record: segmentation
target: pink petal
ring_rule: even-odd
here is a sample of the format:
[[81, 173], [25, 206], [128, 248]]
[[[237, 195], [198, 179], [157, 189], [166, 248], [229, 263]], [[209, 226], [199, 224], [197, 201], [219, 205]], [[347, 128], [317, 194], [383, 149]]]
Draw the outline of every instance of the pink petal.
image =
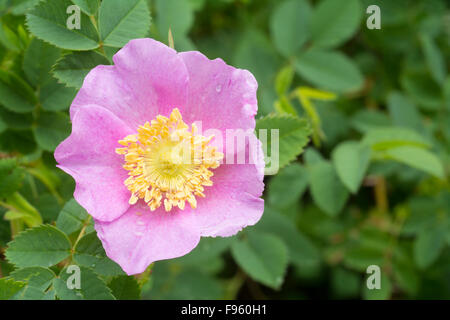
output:
[[[213, 186], [205, 188], [205, 198], [197, 198], [199, 204], [195, 210], [190, 208], [183, 210], [186, 212], [193, 212], [196, 226], [202, 236], [230, 236], [235, 234], [247, 226], [256, 224], [262, 216], [264, 209], [264, 200], [260, 198], [264, 188], [263, 177], [264, 179], [264, 159], [260, 142], [253, 136], [253, 143], [256, 143], [256, 148], [252, 149], [252, 153], [253, 165], [248, 158], [246, 164], [223, 164], [218, 168], [214, 170], [214, 175], [211, 179], [213, 182]], [[246, 150], [249, 155], [249, 148], [247, 144]]]
[[[186, 67], [182, 59], [177, 55], [176, 51], [167, 46], [162, 43], [149, 38], [132, 40], [119, 51], [113, 58], [117, 72], [132, 89], [137, 99], [146, 103], [146, 107], [154, 110], [154, 116], [160, 114], [166, 116], [176, 107], [181, 109], [186, 104], [187, 98], [187, 92], [189, 77]], [[151, 121], [154, 117], [147, 119]]]
[[129, 207], [128, 201], [130, 194], [123, 181], [127, 178], [127, 171], [122, 168], [123, 160], [121, 156], [115, 153], [115, 149], [120, 146], [117, 141], [134, 132], [127, 125], [110, 111], [99, 106], [93, 105], [86, 105], [78, 110], [72, 120], [72, 134], [58, 146], [55, 152], [55, 158], [60, 168], [73, 177], [76, 183], [74, 197], [96, 220], [110, 221], [122, 215]]
[[88, 104], [96, 104], [108, 109], [121, 119], [129, 126], [134, 129], [148, 121], [154, 119], [158, 114], [169, 115], [172, 109], [176, 107], [182, 108], [186, 104], [187, 94], [188, 73], [183, 61], [174, 50], [157, 41], [150, 39], [137, 39], [131, 41], [120, 50], [113, 58], [115, 66], [97, 66], [87, 75], [82, 86], [71, 107], [71, 118], [81, 106]]
[[255, 121], [254, 117], [257, 112], [257, 99], [256, 95], [257, 87], [257, 83], [253, 75], [246, 70], [237, 69], [228, 65], [221, 59], [210, 60], [200, 52], [194, 51], [182, 52], [178, 54], [183, 60], [186, 65], [189, 75], [188, 99], [187, 104], [181, 111], [184, 120], [188, 123], [192, 123], [198, 121], [202, 121], [202, 130], [215, 129], [222, 131], [223, 138], [227, 129], [234, 129], [253, 130], [255, 127]]
[[191, 217], [193, 213], [181, 212], [165, 212], [162, 207], [153, 212], [150, 211], [147, 206], [139, 203], [131, 207], [126, 213], [119, 218], [111, 222], [95, 221], [95, 228], [108, 257], [117, 262], [128, 275], [142, 273], [149, 265], [155, 261], [179, 257], [186, 254], [196, 247], [200, 239], [200, 236], [192, 224]]

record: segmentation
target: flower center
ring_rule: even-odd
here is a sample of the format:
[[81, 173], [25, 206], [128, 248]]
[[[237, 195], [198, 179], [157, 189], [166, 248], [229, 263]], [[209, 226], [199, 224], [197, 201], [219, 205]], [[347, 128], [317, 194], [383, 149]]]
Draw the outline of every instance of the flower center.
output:
[[122, 167], [127, 170], [129, 176], [124, 182], [131, 194], [129, 203], [134, 204], [140, 199], [144, 200], [153, 212], [163, 203], [166, 211], [170, 211], [174, 206], [184, 210], [186, 200], [192, 208], [196, 208], [197, 204], [196, 196], [204, 197], [204, 186], [210, 186], [214, 183], [209, 179], [214, 175], [211, 169], [217, 168], [220, 164], [223, 154], [219, 152], [215, 148], [208, 145], [214, 136], [205, 137], [197, 133], [197, 127], [193, 123], [190, 131], [188, 125], [183, 121], [179, 110], [175, 107], [169, 118], [159, 115], [154, 120], [138, 127], [137, 134], [129, 135], [118, 143], [125, 147], [115, 149], [117, 154], [124, 155], [125, 163]]

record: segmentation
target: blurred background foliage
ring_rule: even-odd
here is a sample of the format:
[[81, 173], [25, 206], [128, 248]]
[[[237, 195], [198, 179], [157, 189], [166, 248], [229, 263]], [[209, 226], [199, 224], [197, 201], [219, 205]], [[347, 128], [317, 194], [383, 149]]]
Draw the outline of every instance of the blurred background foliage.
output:
[[[12, 288], [14, 280], [21, 298], [55, 298], [74, 298], [58, 289], [58, 282], [48, 285], [64, 265], [41, 265], [21, 261], [14, 252], [31, 234], [18, 239], [8, 255], [5, 251], [12, 235], [45, 222], [57, 227], [46, 231], [58, 234], [66, 248], [76, 247], [69, 257], [105, 286], [103, 299], [112, 293], [117, 298], [172, 299], [264, 298], [281, 299], [450, 299], [450, 191], [447, 177], [450, 165], [450, 4], [445, 0], [186, 0], [122, 1], [140, 6], [133, 13], [134, 23], [123, 36], [97, 38], [84, 28], [87, 38], [76, 43], [67, 35], [49, 31], [42, 21], [49, 20], [64, 22], [66, 18], [53, 3], [78, 4], [83, 10], [82, 24], [97, 19], [100, 0], [46, 1], [24, 0], [0, 0], [0, 215], [0, 277]], [[307, 119], [312, 129], [312, 138], [303, 155], [281, 169], [278, 174], [266, 177], [265, 212], [260, 222], [231, 238], [204, 238], [193, 252], [181, 258], [155, 263], [151, 271], [137, 278], [127, 277], [104, 254], [85, 211], [72, 198], [74, 187], [73, 179], [56, 168], [53, 150], [70, 132], [68, 109], [87, 72], [96, 65], [110, 63], [112, 55], [131, 38], [149, 36], [167, 43], [169, 27], [178, 51], [199, 50], [211, 59], [220, 57], [229, 64], [250, 70], [259, 82], [259, 127], [275, 126], [272, 118], [282, 119], [280, 130], [297, 140], [306, 138], [294, 131], [305, 130], [305, 122], [295, 122], [299, 118]], [[382, 290], [367, 290], [366, 267], [377, 264], [382, 270]], [[381, 8], [381, 29], [368, 30], [366, 7], [375, 3]], [[53, 16], [45, 19], [47, 6], [52, 8]], [[148, 8], [153, 19], [147, 21]]]

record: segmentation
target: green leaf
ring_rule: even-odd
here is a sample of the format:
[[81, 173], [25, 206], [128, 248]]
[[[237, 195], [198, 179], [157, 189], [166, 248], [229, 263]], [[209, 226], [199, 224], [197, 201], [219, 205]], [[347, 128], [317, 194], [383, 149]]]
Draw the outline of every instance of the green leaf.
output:
[[[2, 118], [0, 113], [0, 133], [4, 132], [6, 130], [7, 126], [7, 125], [3, 119]], [[0, 110], [2, 110], [1, 107]]]
[[67, 25], [68, 20], [75, 13], [67, 14], [66, 9], [74, 4], [69, 0], [44, 0], [26, 14], [28, 29], [39, 38], [56, 46], [64, 49], [75, 50], [92, 50], [99, 47], [97, 32], [90, 19], [86, 14], [80, 12], [80, 30], [76, 29], [70, 30]]
[[18, 52], [22, 50], [22, 45], [18, 37], [15, 32], [13, 32], [4, 22], [0, 22], [0, 44], [1, 44], [9, 50], [16, 52]]
[[385, 127], [371, 130], [365, 135], [361, 143], [371, 146], [372, 150], [376, 151], [385, 150], [398, 147], [409, 146], [420, 148], [426, 148], [430, 147], [429, 141], [414, 131], [406, 128], [394, 127]]
[[353, 193], [357, 192], [367, 171], [371, 157], [371, 149], [366, 145], [361, 145], [360, 143], [353, 141], [348, 141], [340, 144], [333, 150], [332, 157], [333, 163], [336, 169], [336, 171], [340, 179], [347, 188]]
[[[27, 171], [45, 185], [53, 195], [57, 194], [56, 187], [60, 186], [61, 180], [53, 169], [53, 164], [49, 167], [42, 162], [36, 162], [33, 168], [27, 168]], [[59, 214], [59, 209], [58, 212]]]
[[270, 180], [267, 187], [268, 189], [268, 201], [273, 207], [284, 208], [289, 206], [298, 201], [305, 191], [309, 183], [308, 174], [306, 169], [298, 163], [294, 163], [284, 168], [275, 176]]
[[[303, 149], [309, 141], [309, 137], [311, 133], [311, 129], [308, 122], [304, 119], [285, 114], [281, 115], [272, 115], [274, 114], [263, 117], [257, 120], [255, 129], [258, 136], [261, 140], [261, 134], [259, 130], [263, 129], [267, 130], [267, 141], [263, 141], [263, 146], [267, 151], [267, 155], [271, 158], [266, 160], [266, 169], [270, 162], [270, 168], [275, 165], [275, 169], [282, 168], [292, 161], [303, 152]], [[274, 150], [275, 154], [272, 154], [272, 134], [271, 130], [278, 130], [279, 146], [278, 150]], [[278, 159], [278, 168], [276, 162]]]
[[315, 149], [311, 147], [307, 149], [306, 150], [303, 156], [305, 164], [308, 165], [312, 165], [320, 162], [325, 160], [318, 150]]
[[118, 264], [108, 258], [104, 250], [101, 242], [94, 231], [82, 237], [74, 249], [74, 260], [78, 265], [83, 266], [90, 268], [95, 272], [102, 275], [109, 276], [122, 275], [124, 273]]
[[434, 111], [439, 110], [442, 104], [442, 97], [441, 90], [438, 84], [430, 77], [428, 73], [420, 72], [415, 72], [402, 75], [400, 81], [402, 86], [411, 98], [415, 100], [422, 109], [429, 111]]
[[445, 104], [447, 112], [450, 112], [450, 75], [446, 80], [443, 87], [444, 95]]
[[338, 214], [343, 208], [350, 194], [340, 180], [332, 164], [327, 161], [321, 161], [308, 167], [310, 179], [310, 188], [313, 200], [319, 208], [329, 215], [334, 216]]
[[422, 47], [423, 52], [425, 56], [426, 62], [433, 78], [438, 84], [443, 84], [446, 78], [447, 72], [446, 73], [447, 68], [444, 57], [441, 52], [439, 48], [430, 36], [426, 34], [421, 34], [420, 39]]
[[315, 267], [319, 267], [320, 261], [320, 252], [313, 242], [299, 231], [289, 218], [269, 208], [266, 208], [262, 218], [254, 228], [255, 230], [276, 235], [278, 237], [282, 240], [289, 250], [289, 257], [292, 262], [300, 267], [310, 266]]
[[295, 68], [299, 75], [316, 86], [333, 91], [340, 92], [357, 91], [363, 84], [363, 76], [355, 63], [340, 52], [330, 51], [324, 51], [316, 49], [311, 49], [298, 56], [295, 63]]
[[29, 203], [27, 199], [17, 192], [8, 196], [5, 201], [11, 210], [6, 213], [4, 217], [5, 220], [13, 220], [20, 219], [24, 222], [30, 227], [34, 227], [42, 224], [42, 218], [39, 212]]
[[58, 298], [64, 300], [114, 300], [114, 296], [112, 295], [111, 291], [95, 272], [85, 267], [80, 267], [80, 289], [75, 288], [70, 290], [68, 287], [67, 282], [72, 274], [67, 272], [67, 267], [60, 272], [59, 277], [54, 280], [53, 284]]
[[283, 242], [275, 235], [253, 232], [248, 234], [248, 239], [234, 242], [231, 251], [233, 256], [237, 263], [251, 278], [268, 286], [274, 289], [278, 289], [282, 285], [288, 262], [288, 250]]
[[80, 7], [80, 9], [88, 15], [94, 16], [97, 12], [100, 5], [100, 0], [71, 0], [72, 2]]
[[128, 41], [132, 39], [145, 37], [150, 27], [150, 11], [149, 11], [146, 0], [130, 0], [126, 1], [120, 0], [103, 0], [99, 10], [99, 29], [101, 39], [106, 46], [121, 47], [125, 45]]
[[392, 242], [391, 236], [387, 233], [381, 230], [369, 226], [365, 226], [360, 229], [359, 238], [359, 244], [361, 248], [369, 250], [369, 251], [373, 249], [380, 252], [384, 252], [391, 246]]
[[112, 279], [108, 285], [112, 292], [112, 293], [117, 300], [139, 300], [141, 292], [139, 285], [136, 279], [132, 277], [128, 276], [119, 276]]
[[412, 167], [418, 169], [442, 179], [445, 179], [445, 173], [443, 165], [440, 159], [434, 154], [427, 150], [420, 148], [409, 146], [400, 147], [389, 149], [383, 152], [383, 157], [403, 163]]
[[0, 106], [0, 119], [5, 122], [5, 126], [8, 128], [13, 129], [26, 129], [32, 126], [33, 120], [33, 118], [32, 113], [18, 113], [7, 110], [7, 109]]
[[26, 75], [29, 81], [35, 86], [40, 86], [52, 78], [50, 72], [52, 67], [60, 56], [61, 54], [61, 50], [37, 38], [33, 38], [29, 44], [25, 52], [23, 63], [23, 68]]
[[24, 154], [29, 154], [36, 151], [36, 142], [34, 141], [33, 132], [30, 130], [9, 130], [9, 129], [0, 134], [0, 150], [11, 152], [18, 152]]
[[405, 127], [415, 130], [420, 130], [422, 127], [422, 120], [419, 112], [415, 104], [408, 98], [399, 92], [392, 92], [388, 97], [388, 109], [394, 125], [398, 126]]
[[77, 92], [74, 88], [70, 88], [60, 83], [58, 83], [56, 79], [52, 78], [51, 80], [44, 84], [40, 91], [40, 97], [42, 108], [46, 111], [60, 111], [67, 110], [75, 97]]
[[28, 268], [18, 269], [14, 271], [9, 275], [14, 280], [23, 282], [27, 284], [14, 296], [14, 299], [21, 300], [41, 300], [46, 298], [46, 292], [56, 275], [50, 269], [41, 267], [30, 267]]
[[367, 300], [386, 300], [390, 298], [392, 293], [392, 287], [391, 280], [382, 272], [381, 271], [380, 284], [380, 289], [368, 289], [366, 282], [365, 280], [363, 283], [363, 298]]
[[199, 268], [184, 268], [180, 270], [177, 266], [167, 261], [157, 262], [152, 270], [152, 285], [150, 290], [144, 290], [142, 294], [144, 299], [150, 299], [155, 300], [159, 299], [170, 300], [180, 300], [193, 299], [197, 300], [210, 299], [221, 299], [223, 296], [221, 283], [215, 278], [200, 271]]
[[179, 38], [187, 34], [194, 21], [194, 12], [189, 0], [155, 0], [155, 8], [157, 15], [156, 20], [156, 24], [159, 34], [163, 40], [167, 39], [169, 28], [171, 29], [176, 46], [178, 36]]
[[275, 85], [277, 93], [280, 97], [286, 94], [291, 86], [294, 75], [294, 71], [291, 65], [288, 65], [280, 70], [277, 75], [275, 81]]
[[315, 9], [311, 20], [313, 25], [311, 25], [313, 46], [325, 48], [333, 48], [338, 46], [350, 38], [356, 33], [360, 23], [363, 11], [363, 9], [358, 0], [322, 0]]
[[57, 63], [53, 71], [56, 78], [67, 85], [78, 89], [82, 86], [84, 79], [89, 72], [91, 70], [98, 65], [109, 65], [109, 60], [102, 55], [94, 51], [89, 51], [85, 52], [74, 52], [66, 55], [61, 58]]
[[50, 151], [54, 151], [58, 144], [68, 136], [70, 132], [70, 120], [68, 116], [64, 113], [48, 112], [44, 112], [39, 115], [37, 125], [34, 129], [34, 134], [37, 142], [40, 147], [45, 150]]
[[359, 111], [352, 117], [351, 121], [352, 127], [361, 133], [366, 133], [371, 130], [375, 129], [388, 127], [392, 124], [388, 116], [383, 112], [372, 110], [363, 109]]
[[416, 197], [411, 198], [408, 202], [408, 209], [410, 212], [405, 221], [402, 228], [402, 232], [406, 235], [416, 235], [426, 228], [430, 227], [434, 225], [439, 224], [439, 202], [435, 198], [420, 196], [422, 197]]
[[56, 220], [61, 208], [59, 204], [60, 199], [54, 195], [50, 193], [44, 192], [40, 194], [39, 198], [34, 201], [34, 205], [38, 212], [42, 213], [42, 218], [44, 222], [48, 223], [52, 223]]
[[345, 269], [340, 267], [332, 268], [332, 275], [331, 282], [334, 296], [339, 299], [343, 299], [354, 298], [358, 296], [360, 291], [361, 283], [360, 275], [354, 272]]
[[447, 224], [442, 223], [438, 225], [435, 225], [425, 228], [420, 232], [418, 236], [414, 242], [414, 259], [417, 265], [421, 269], [425, 269], [432, 265], [436, 261], [443, 249], [446, 244]]
[[215, 258], [219, 256], [230, 247], [232, 243], [235, 239], [231, 237], [226, 238], [218, 237], [214, 238], [208, 237], [202, 237], [198, 245], [188, 254], [172, 261], [178, 262], [184, 265], [204, 265], [208, 263]]
[[344, 264], [348, 267], [361, 272], [366, 272], [367, 267], [371, 265], [375, 265], [382, 266], [384, 263], [385, 253], [377, 248], [358, 246], [347, 251], [344, 260]]
[[18, 167], [17, 160], [12, 158], [7, 158], [3, 159], [0, 159], [0, 198], [4, 199], [5, 198], [10, 196], [17, 191], [21, 187], [24, 176], [24, 171], [22, 168]]
[[38, 0], [12, 0], [11, 7], [11, 12], [15, 15], [22, 15], [26, 13], [26, 11], [30, 9], [34, 6], [40, 1]]
[[398, 286], [413, 296], [417, 294], [419, 290], [420, 286], [420, 279], [419, 275], [415, 269], [414, 263], [410, 261], [407, 263], [401, 263], [397, 261], [394, 261], [393, 264], [394, 278]]
[[73, 198], [66, 203], [61, 211], [58, 216], [56, 223], [56, 227], [68, 235], [70, 235], [80, 230], [81, 230], [82, 226], [87, 223], [89, 216], [85, 209], [78, 204]]
[[0, 300], [8, 300], [12, 298], [25, 286], [25, 282], [14, 281], [13, 279], [5, 278], [0, 278]]
[[66, 235], [51, 225], [42, 225], [37, 227], [29, 229], [17, 235], [12, 242], [10, 242], [6, 252], [6, 258], [18, 267], [27, 267], [38, 266], [47, 267], [52, 266], [67, 258], [70, 254], [71, 244]]
[[37, 101], [32, 88], [23, 80], [14, 74], [8, 71], [0, 70], [0, 103], [6, 108], [11, 111], [19, 113], [24, 113], [29, 112], [33, 110]]
[[108, 59], [108, 64], [112, 63], [112, 60], [113, 56], [122, 48], [112, 47], [105, 46], [104, 49], [106, 58]]
[[282, 3], [276, 8], [271, 17], [270, 26], [271, 35], [274, 43], [279, 52], [285, 56], [288, 57], [292, 56], [297, 53], [302, 46], [303, 46], [310, 36], [310, 25], [311, 8], [308, 2], [304, 0], [290, 0]]

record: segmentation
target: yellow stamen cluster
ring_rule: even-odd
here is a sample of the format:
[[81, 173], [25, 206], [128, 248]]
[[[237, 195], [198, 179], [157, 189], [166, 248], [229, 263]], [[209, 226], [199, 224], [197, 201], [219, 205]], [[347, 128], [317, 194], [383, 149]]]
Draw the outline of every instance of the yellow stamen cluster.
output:
[[137, 134], [129, 135], [118, 143], [125, 147], [115, 149], [117, 154], [124, 155], [125, 164], [123, 168], [127, 170], [129, 176], [124, 182], [131, 194], [129, 204], [135, 204], [140, 198], [145, 201], [152, 211], [156, 210], [163, 202], [166, 211], [170, 211], [174, 206], [184, 210], [186, 200], [192, 208], [196, 208], [197, 204], [196, 196], [204, 197], [204, 186], [211, 186], [213, 173], [210, 169], [216, 169], [224, 155], [208, 144], [214, 136], [206, 137], [199, 134], [196, 125], [192, 124], [191, 128], [183, 121], [179, 110], [175, 107], [169, 118], [159, 115], [150, 123], [146, 122], [137, 129]]

